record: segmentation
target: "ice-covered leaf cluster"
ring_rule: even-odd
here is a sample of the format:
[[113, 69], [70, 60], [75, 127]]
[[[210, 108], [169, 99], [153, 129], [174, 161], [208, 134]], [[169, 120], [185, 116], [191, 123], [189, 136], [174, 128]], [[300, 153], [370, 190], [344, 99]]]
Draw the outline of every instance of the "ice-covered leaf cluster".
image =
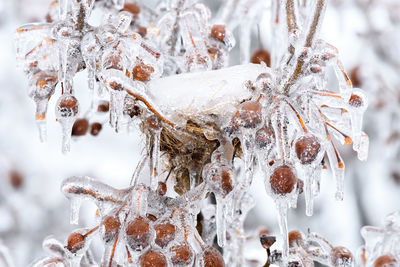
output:
[[[34, 266], [49, 266], [57, 262], [74, 266], [93, 264], [89, 243], [96, 232], [102, 237], [105, 249], [101, 262], [102, 266], [130, 265], [151, 266], [202, 266], [246, 266], [244, 222], [255, 202], [249, 192], [257, 165], [265, 181], [266, 192], [274, 199], [278, 210], [283, 246], [280, 262], [284, 265], [289, 263], [294, 255], [288, 238], [287, 221], [288, 208], [297, 206], [297, 198], [304, 190], [307, 216], [313, 214], [313, 198], [319, 193], [321, 173], [328, 161], [336, 183], [336, 198], [342, 201], [345, 165], [335, 144], [352, 145], [360, 160], [366, 160], [368, 151], [368, 137], [362, 130], [362, 118], [368, 102], [362, 90], [354, 88], [342, 65], [335, 47], [318, 38], [328, 0], [302, 1], [274, 1], [268, 6], [262, 1], [228, 1], [213, 19], [207, 6], [195, 0], [162, 0], [154, 10], [137, 3], [114, 0], [60, 0], [52, 3], [45, 23], [24, 25], [18, 29], [16, 35], [17, 57], [29, 80], [31, 96], [37, 105], [36, 117], [43, 140], [45, 136], [45, 119], [49, 100], [56, 90], [62, 90], [54, 111], [63, 131], [63, 152], [69, 151], [71, 135], [98, 134], [106, 120], [118, 132], [127, 125], [138, 123], [146, 139], [146, 151], [133, 176], [131, 186], [124, 190], [118, 190], [87, 177], [75, 177], [63, 181], [62, 190], [72, 203], [72, 222], [77, 222], [80, 202], [85, 199], [93, 200], [98, 207], [99, 225], [91, 229], [80, 229], [70, 235], [64, 247], [52, 239], [46, 243], [55, 256], [40, 261]], [[270, 11], [273, 44], [270, 53], [262, 49], [250, 57], [250, 39], [252, 27], [257, 23], [263, 11]], [[89, 110], [83, 116], [73, 79], [81, 71], [87, 71], [88, 90], [92, 96]], [[318, 246], [324, 247], [320, 261], [335, 266], [348, 266], [353, 260], [333, 259], [330, 255], [335, 248], [317, 240]], [[228, 67], [235, 41], [232, 33], [237, 27], [239, 31], [241, 65]], [[90, 23], [97, 9], [103, 16], [97, 27]], [[303, 250], [314, 249], [312, 235], [308, 236]], [[212, 247], [215, 235], [218, 244], [223, 250], [223, 256]], [[239, 157], [244, 161], [244, 173], [239, 172]], [[329, 78], [330, 69], [336, 74], [334, 79]]]
[[358, 258], [359, 266], [390, 267], [399, 266], [400, 262], [400, 257], [399, 259], [400, 251], [400, 212], [397, 211], [390, 214], [385, 218], [383, 227], [366, 226], [362, 228], [361, 233], [366, 244], [360, 248], [358, 252]]

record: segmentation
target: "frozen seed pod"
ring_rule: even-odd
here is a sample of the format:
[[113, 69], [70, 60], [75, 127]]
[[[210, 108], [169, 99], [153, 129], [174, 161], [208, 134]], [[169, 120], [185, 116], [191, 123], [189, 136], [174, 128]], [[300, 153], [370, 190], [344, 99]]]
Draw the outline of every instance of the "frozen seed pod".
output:
[[142, 255], [139, 257], [140, 267], [165, 267], [167, 266], [167, 262], [166, 258], [162, 252], [160, 251], [150, 249]]
[[66, 245], [67, 250], [74, 254], [84, 248], [85, 244], [85, 236], [79, 233], [75, 232], [75, 233], [70, 234], [67, 241], [67, 247]]
[[171, 246], [169, 250], [170, 254], [170, 260], [174, 267], [175, 266], [183, 267], [187, 266], [191, 266], [193, 265], [194, 257], [194, 253], [192, 249], [188, 243], [184, 242], [183, 244], [179, 244]]
[[74, 136], [82, 136], [86, 134], [89, 128], [89, 125], [88, 120], [83, 118], [84, 119], [77, 119], [74, 123], [72, 128], [72, 132], [71, 135]]
[[205, 248], [202, 254], [202, 267], [224, 267], [225, 265], [224, 259], [219, 251], [213, 247], [212, 247], [208, 246], [210, 247]]
[[270, 177], [270, 182], [271, 188], [273, 193], [277, 194], [282, 195], [288, 194], [292, 192], [296, 186], [297, 182], [297, 178], [294, 172], [293, 168], [287, 165], [281, 165], [275, 169]]
[[271, 65], [271, 58], [270, 53], [266, 50], [265, 50], [262, 49], [257, 51], [252, 55], [251, 59], [251, 63], [257, 64], [261, 64], [261, 62], [264, 62], [269, 68]]
[[131, 249], [134, 250], [142, 250], [146, 248], [150, 243], [151, 234], [150, 229], [150, 225], [148, 220], [142, 217], [139, 217], [134, 219], [127, 223], [126, 230], [125, 230], [127, 242]]
[[295, 146], [295, 150], [297, 158], [299, 159], [301, 164], [305, 165], [306, 164], [310, 164], [314, 162], [320, 154], [321, 148], [321, 144], [317, 137], [313, 135], [306, 135], [301, 137], [296, 141]]
[[161, 247], [162, 248], [166, 247], [175, 237], [176, 231], [176, 229], [174, 225], [168, 222], [157, 224], [154, 227], [156, 234], [155, 243]]
[[332, 265], [334, 266], [341, 267], [352, 266], [353, 262], [353, 256], [352, 254], [347, 248], [338, 246], [340, 247], [335, 247], [331, 250], [330, 255], [330, 260]]
[[396, 259], [396, 258], [391, 255], [383, 255], [379, 257], [375, 260], [373, 267], [395, 267], [399, 266], [399, 262]]
[[225, 25], [213, 25], [211, 29], [211, 37], [215, 39], [216, 40], [223, 42], [225, 37], [226, 31]]
[[255, 128], [261, 124], [262, 120], [262, 107], [260, 103], [255, 101], [248, 101], [241, 103], [234, 117], [234, 125], [236, 125], [245, 128]]
[[121, 225], [120, 221], [119, 221], [118, 217], [112, 216], [108, 216], [102, 221], [103, 233], [103, 238], [105, 242], [109, 242], [115, 239], [117, 236], [119, 232]]

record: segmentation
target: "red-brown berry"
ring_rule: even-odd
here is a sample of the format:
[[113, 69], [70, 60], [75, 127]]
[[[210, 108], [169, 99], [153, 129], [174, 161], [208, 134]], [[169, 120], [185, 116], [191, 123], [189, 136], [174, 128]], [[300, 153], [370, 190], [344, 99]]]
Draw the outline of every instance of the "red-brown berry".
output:
[[146, 219], [142, 217], [139, 217], [132, 220], [127, 224], [126, 231], [127, 242], [130, 247], [134, 250], [142, 249], [146, 248], [149, 244], [151, 235], [150, 230], [150, 225], [147, 219]]
[[352, 94], [348, 102], [350, 106], [355, 107], [361, 107], [363, 104], [363, 100], [361, 96], [360, 98], [360, 96], [356, 94]]
[[204, 267], [224, 267], [225, 265], [223, 258], [220, 252], [216, 249], [212, 247], [208, 247], [204, 250], [203, 255], [203, 257]]
[[167, 191], [167, 187], [166, 183], [162, 182], [158, 182], [158, 186], [157, 191], [159, 195], [163, 196], [165, 195]]
[[256, 51], [252, 56], [251, 61], [251, 63], [257, 64], [261, 64], [261, 62], [264, 62], [269, 68], [271, 64], [271, 60], [270, 53], [266, 50], [261, 49], [261, 50]]
[[173, 224], [166, 222], [168, 223], [163, 223], [155, 225], [154, 228], [156, 232], [156, 236], [155, 243], [161, 247], [163, 248], [167, 246], [175, 237], [175, 234], [176, 230], [174, 225]]
[[187, 242], [184, 243], [180, 245], [175, 245], [170, 248], [171, 257], [171, 261], [174, 266], [187, 266], [191, 264], [193, 262], [194, 256], [193, 250], [191, 248]]
[[154, 71], [154, 68], [150, 66], [142, 64], [134, 67], [132, 72], [133, 74], [133, 78], [136, 80], [143, 82], [145, 82], [149, 80], [150, 76]]
[[82, 136], [86, 134], [88, 130], [89, 126], [89, 124], [88, 120], [83, 118], [84, 119], [77, 119], [74, 123], [72, 129], [71, 135], [74, 136]]
[[303, 242], [303, 234], [299, 231], [296, 230], [294, 231], [289, 232], [288, 237], [289, 241], [289, 245], [290, 247], [301, 246], [301, 245]]
[[9, 179], [10, 183], [14, 189], [18, 189], [22, 186], [23, 182], [23, 178], [21, 174], [17, 171], [15, 170], [11, 170], [9, 174]]
[[296, 176], [294, 173], [292, 168], [286, 165], [281, 165], [275, 169], [270, 178], [270, 182], [272, 191], [276, 194], [280, 194], [282, 195], [287, 194], [292, 192], [295, 187], [297, 180]]
[[118, 218], [114, 216], [108, 216], [103, 220], [102, 224], [104, 228], [104, 239], [107, 243], [108, 242], [115, 239], [119, 231], [121, 224]]
[[94, 122], [96, 123], [92, 123], [91, 125], [91, 129], [90, 131], [91, 135], [96, 136], [97, 136], [102, 129], [102, 124], [100, 123]]
[[235, 115], [234, 120], [234, 124], [246, 128], [254, 128], [258, 126], [262, 121], [262, 108], [261, 104], [255, 101], [248, 101], [244, 102], [240, 105], [238, 110]]
[[85, 238], [82, 234], [78, 233], [75, 232], [75, 233], [70, 234], [67, 241], [67, 247], [66, 247], [71, 253], [75, 253], [82, 249], [84, 247], [85, 243]]
[[222, 42], [224, 40], [226, 32], [225, 25], [213, 25], [211, 29], [211, 34], [212, 38], [213, 38]]
[[101, 102], [100, 102], [98, 106], [97, 111], [102, 113], [110, 111], [109, 110], [109, 102], [107, 101], [103, 101]]
[[352, 82], [354, 88], [355, 87], [359, 88], [361, 86], [360, 71], [360, 66], [357, 66], [351, 70], [350, 74], [350, 78]]
[[321, 145], [319, 141], [315, 136], [308, 135], [301, 137], [295, 144], [295, 151], [298, 159], [300, 160], [301, 164], [310, 164], [315, 161], [321, 149]]
[[399, 266], [399, 263], [393, 256], [389, 255], [382, 255], [376, 259], [374, 263], [374, 267], [394, 267]]
[[264, 249], [270, 249], [272, 245], [276, 242], [276, 237], [274, 236], [270, 236], [266, 234], [264, 234], [260, 236], [260, 242]]
[[140, 267], [166, 267], [167, 265], [167, 261], [165, 256], [159, 251], [152, 250], [148, 250], [147, 252], [140, 256], [139, 260], [140, 262]]
[[353, 260], [353, 256], [352, 254], [347, 248], [338, 246], [340, 247], [335, 247], [332, 249], [330, 254], [331, 258], [331, 264], [335, 266], [343, 266], [344, 264], [348, 264], [352, 262]]
[[263, 148], [267, 147], [272, 144], [273, 144], [275, 137], [273, 130], [271, 130], [265, 127], [263, 127], [256, 132], [256, 143], [259, 148]]
[[126, 3], [125, 2], [124, 7], [122, 11], [127, 11], [134, 15], [138, 15], [140, 12], [140, 8], [137, 4], [133, 3]]

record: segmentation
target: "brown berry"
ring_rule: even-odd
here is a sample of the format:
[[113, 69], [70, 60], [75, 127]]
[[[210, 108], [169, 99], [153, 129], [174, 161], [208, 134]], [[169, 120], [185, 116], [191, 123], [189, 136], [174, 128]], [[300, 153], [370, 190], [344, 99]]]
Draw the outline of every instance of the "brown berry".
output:
[[10, 183], [14, 189], [18, 189], [22, 186], [23, 182], [23, 178], [21, 174], [17, 171], [15, 170], [11, 170], [9, 174], [9, 179]]
[[359, 88], [361, 86], [360, 71], [360, 66], [357, 66], [351, 70], [350, 74], [350, 78], [352, 82], [354, 88], [355, 87]]
[[270, 145], [274, 142], [275, 136], [274, 132], [271, 130], [265, 127], [263, 127], [256, 132], [256, 144], [257, 144], [259, 148], [264, 148]]
[[140, 267], [166, 267], [167, 265], [167, 261], [165, 256], [159, 251], [152, 250], [148, 250], [147, 252], [140, 256], [139, 260], [140, 262]]
[[211, 29], [211, 36], [215, 39], [220, 41], [223, 42], [225, 37], [226, 32], [225, 25], [213, 25]]
[[154, 228], [156, 232], [156, 236], [155, 243], [158, 245], [162, 248], [166, 247], [169, 243], [170, 242], [175, 238], [175, 234], [176, 230], [174, 225], [170, 223], [161, 223], [163, 224], [158, 224], [154, 226]]
[[271, 60], [270, 53], [266, 50], [261, 49], [261, 50], [256, 51], [252, 56], [251, 61], [251, 63], [257, 64], [261, 64], [261, 62], [264, 62], [269, 68], [271, 64]]
[[84, 247], [85, 243], [85, 238], [82, 234], [78, 233], [75, 232], [75, 233], [70, 234], [67, 241], [67, 247], [66, 247], [71, 253], [75, 253], [82, 249]]
[[86, 119], [77, 119], [74, 123], [72, 129], [72, 131], [71, 135], [74, 136], [82, 136], [86, 134], [88, 130], [89, 126], [88, 120]]
[[167, 191], [167, 187], [166, 183], [162, 182], [158, 182], [158, 186], [157, 191], [159, 195], [163, 196], [165, 195]]
[[136, 65], [133, 69], [132, 74], [133, 72], [133, 78], [136, 80], [143, 82], [145, 82], [149, 80], [150, 76], [154, 71], [154, 68], [150, 66], [142, 64], [140, 65]]
[[302, 137], [296, 142], [295, 147], [295, 151], [298, 159], [300, 160], [301, 164], [310, 164], [315, 161], [321, 149], [321, 145], [317, 138], [314, 136], [308, 135]]
[[212, 247], [208, 247], [204, 250], [203, 255], [203, 257], [204, 267], [224, 267], [225, 265], [224, 261], [222, 256], [218, 250]]
[[108, 216], [103, 220], [102, 224], [104, 227], [104, 238], [106, 242], [108, 242], [115, 239], [119, 231], [121, 224], [118, 218], [114, 216]]
[[248, 101], [244, 102], [240, 105], [238, 110], [235, 115], [235, 120], [236, 124], [245, 128], [254, 128], [258, 126], [262, 121], [262, 109], [261, 104], [255, 101]]
[[276, 168], [270, 178], [270, 182], [272, 191], [276, 194], [282, 194], [280, 195], [287, 194], [291, 192], [292, 192], [297, 182], [297, 179], [291, 167], [290, 167], [286, 165], [283, 165]]
[[138, 28], [137, 32], [142, 36], [140, 37], [145, 37], [147, 34], [147, 28], [145, 27], [138, 27]]
[[288, 237], [289, 241], [289, 245], [290, 247], [301, 246], [301, 245], [303, 241], [303, 234], [299, 231], [296, 230], [294, 231], [289, 232]]
[[150, 116], [148, 117], [147, 117], [145, 121], [146, 121], [146, 124], [150, 129], [155, 130], [159, 130], [161, 126], [160, 120], [155, 116]]
[[350, 263], [353, 261], [353, 256], [352, 254], [347, 248], [338, 246], [340, 247], [334, 247], [331, 251], [330, 255], [331, 257], [331, 261], [332, 265], [337, 266], [343, 266], [343, 264]]
[[398, 266], [398, 262], [393, 256], [389, 255], [382, 255], [376, 259], [374, 263], [374, 267], [394, 267]]
[[157, 217], [155, 215], [147, 213], [146, 215], [147, 219], [148, 219], [153, 222], [157, 220]]
[[90, 130], [91, 135], [96, 136], [97, 136], [102, 129], [102, 124], [100, 123], [94, 122], [96, 123], [92, 123], [91, 126], [91, 132]]
[[102, 113], [110, 111], [109, 110], [109, 101], [101, 101], [103, 102], [99, 103], [97, 110], [97, 111]]
[[147, 219], [146, 219], [142, 217], [137, 217], [139, 218], [134, 219], [127, 224], [126, 230], [127, 242], [130, 247], [134, 250], [143, 249], [147, 247], [149, 245], [150, 241], [151, 234], [150, 233], [150, 225]]
[[270, 249], [272, 245], [276, 242], [276, 237], [274, 236], [269, 236], [265, 234], [264, 234], [260, 236], [260, 240], [261, 244], [265, 250]]
[[124, 68], [123, 67], [121, 64], [122, 59], [120, 55], [110, 55], [106, 57], [103, 64], [103, 68], [106, 69], [114, 69], [118, 70], [123, 71]]
[[138, 15], [140, 12], [140, 8], [137, 4], [133, 3], [126, 3], [125, 2], [124, 7], [122, 11], [127, 11], [134, 15]]
[[348, 102], [350, 106], [355, 107], [359, 107], [363, 105], [363, 101], [361, 97], [359, 95], [353, 94], [352, 94], [349, 100], [349, 102]]
[[225, 170], [222, 170], [221, 179], [221, 187], [223, 191], [223, 194], [226, 195], [230, 193], [233, 189], [232, 181], [231, 176], [229, 172]]
[[171, 261], [174, 266], [186, 266], [193, 262], [194, 254], [191, 248], [188, 243], [185, 242], [184, 244], [180, 245], [175, 245], [170, 248], [171, 256]]

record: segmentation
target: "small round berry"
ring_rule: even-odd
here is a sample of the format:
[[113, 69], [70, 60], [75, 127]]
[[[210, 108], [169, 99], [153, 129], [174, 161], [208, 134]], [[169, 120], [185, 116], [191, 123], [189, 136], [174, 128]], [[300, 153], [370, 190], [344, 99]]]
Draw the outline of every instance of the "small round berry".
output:
[[57, 118], [61, 119], [62, 118], [67, 118], [76, 117], [79, 111], [79, 106], [78, 101], [74, 96], [67, 94], [63, 94], [59, 99], [56, 106], [56, 114]]
[[310, 135], [300, 137], [296, 142], [295, 145], [295, 151], [298, 159], [300, 160], [301, 164], [310, 164], [315, 161], [321, 149], [321, 145], [318, 139], [314, 136]]
[[147, 126], [152, 130], [159, 130], [161, 128], [161, 124], [160, 119], [153, 115], [148, 117], [147, 117], [145, 121]]
[[88, 130], [89, 126], [88, 120], [86, 119], [77, 119], [74, 123], [72, 129], [71, 135], [74, 136], [82, 136], [86, 134]]
[[133, 78], [136, 80], [143, 82], [145, 82], [149, 80], [150, 76], [154, 71], [154, 68], [150, 66], [142, 64], [140, 65], [136, 65], [133, 69], [132, 74], [133, 72]]
[[171, 254], [171, 261], [174, 266], [191, 266], [191, 263], [192, 265], [194, 259], [194, 255], [193, 251], [189, 245], [189, 244], [185, 242], [185, 243], [179, 245], [175, 245], [170, 248], [169, 250]]
[[139, 116], [141, 113], [140, 109], [136, 102], [136, 100], [132, 97], [128, 95], [127, 95], [124, 100], [124, 114], [127, 115], [132, 118], [136, 116]]
[[210, 163], [204, 167], [203, 173], [203, 177], [211, 188], [211, 189], [214, 193], [221, 194], [224, 196], [228, 195], [233, 189], [233, 185], [232, 176], [231, 170], [229, 169], [225, 166], [221, 164], [215, 163]]
[[272, 245], [276, 242], [276, 237], [274, 236], [269, 236], [265, 234], [264, 234], [260, 236], [260, 240], [261, 244], [265, 250], [270, 249]]
[[261, 64], [261, 62], [264, 62], [269, 68], [271, 65], [271, 58], [270, 53], [266, 50], [261, 49], [261, 50], [256, 51], [252, 56], [251, 61], [251, 63], [257, 64]]
[[270, 178], [270, 182], [272, 191], [276, 194], [280, 194], [282, 195], [287, 194], [292, 192], [295, 187], [297, 183], [297, 179], [295, 174], [294, 173], [292, 168], [287, 165], [281, 165], [275, 169]]
[[174, 225], [170, 223], [166, 222], [168, 223], [163, 223], [155, 225], [154, 228], [156, 232], [156, 236], [155, 243], [161, 247], [162, 248], [166, 247], [175, 237], [175, 234], [176, 230]]
[[204, 267], [224, 267], [225, 265], [223, 258], [220, 252], [216, 249], [212, 247], [207, 247], [203, 252], [203, 259]]
[[146, 219], [142, 217], [139, 217], [132, 220], [127, 224], [126, 229], [127, 244], [134, 250], [140, 250], [145, 248], [149, 245], [150, 241], [151, 234], [150, 231], [150, 225], [147, 219]]
[[256, 143], [259, 148], [265, 148], [272, 145], [275, 139], [275, 135], [273, 131], [265, 127], [264, 127], [256, 131]]
[[145, 37], [147, 34], [147, 28], [145, 27], [139, 26], [141, 27], [138, 27], [137, 31], [141, 37]]
[[361, 107], [363, 105], [363, 101], [362, 97], [356, 94], [352, 94], [350, 97], [349, 101], [348, 102], [350, 106], [355, 107]]
[[361, 86], [360, 71], [360, 66], [357, 66], [351, 70], [350, 74], [350, 78], [352, 82], [354, 88], [355, 87], [359, 88]]
[[124, 4], [124, 9], [123, 7], [122, 11], [127, 11], [134, 15], [138, 15], [140, 12], [140, 8], [137, 4], [133, 3], [128, 3], [128, 2]]
[[119, 231], [121, 224], [118, 218], [114, 216], [108, 216], [103, 220], [102, 224], [104, 227], [104, 237], [105, 242], [108, 242], [115, 239]]
[[75, 232], [75, 233], [70, 234], [67, 241], [67, 246], [66, 248], [72, 253], [76, 253], [84, 247], [85, 243], [85, 238], [82, 234], [78, 233]]
[[14, 189], [19, 189], [22, 185], [24, 180], [21, 174], [21, 173], [15, 170], [11, 170], [9, 174], [9, 179], [10, 183]]
[[96, 136], [97, 136], [102, 129], [102, 124], [97, 122], [93, 123], [91, 125], [91, 132], [90, 130], [91, 135]]
[[394, 267], [398, 266], [399, 263], [393, 256], [389, 255], [382, 255], [376, 259], [374, 263], [374, 267]]
[[140, 262], [140, 267], [166, 267], [167, 265], [167, 261], [165, 256], [159, 251], [152, 250], [148, 250], [147, 252], [140, 256], [139, 260]]
[[109, 111], [109, 101], [101, 101], [98, 106], [97, 111], [98, 112], [104, 113]]
[[255, 101], [246, 101], [241, 104], [238, 109], [235, 115], [234, 119], [236, 123], [237, 124], [245, 128], [256, 128], [262, 121], [262, 108], [261, 104]]
[[167, 191], [167, 187], [166, 183], [162, 182], [158, 182], [158, 186], [157, 191], [159, 195], [163, 196], [165, 195]]
[[211, 29], [211, 34], [212, 38], [213, 38], [222, 42], [224, 41], [225, 36], [226, 32], [225, 25], [213, 25]]
[[157, 218], [155, 215], [147, 213], [146, 215], [147, 219], [148, 219], [153, 222], [154, 222], [158, 219]]
[[111, 54], [104, 59], [103, 66], [104, 69], [113, 69], [123, 71], [124, 67], [122, 65], [122, 59], [120, 55], [115, 55]]
[[289, 241], [289, 245], [290, 247], [301, 246], [301, 243], [302, 245], [304, 239], [303, 238], [303, 234], [299, 231], [296, 230], [294, 231], [289, 232], [288, 237]]
[[334, 266], [350, 266], [349, 263], [350, 265], [353, 261], [353, 256], [352, 254], [347, 248], [338, 246], [340, 247], [335, 247], [331, 250], [330, 254], [331, 260], [331, 264]]

